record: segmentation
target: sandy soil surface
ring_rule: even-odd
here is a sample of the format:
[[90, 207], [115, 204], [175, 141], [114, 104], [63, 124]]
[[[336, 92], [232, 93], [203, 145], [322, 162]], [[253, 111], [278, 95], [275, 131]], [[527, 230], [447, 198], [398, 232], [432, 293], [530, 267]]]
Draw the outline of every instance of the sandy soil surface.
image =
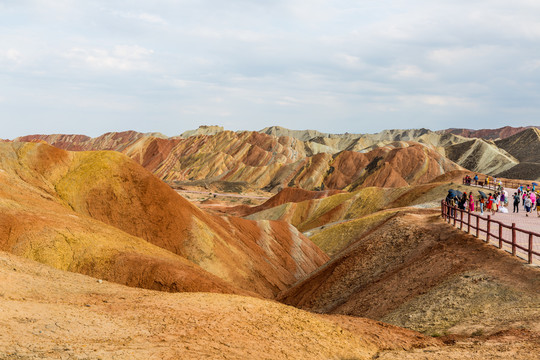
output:
[[540, 351], [540, 337], [536, 334], [531, 334], [526, 331], [517, 331], [503, 332], [487, 337], [480, 336], [475, 338], [460, 339], [444, 338], [441, 339], [449, 346], [437, 347], [430, 347], [408, 351], [390, 351], [379, 353], [375, 358], [381, 360], [393, 360], [397, 359], [408, 360], [433, 360], [437, 359], [460, 360], [478, 360], [482, 359], [499, 360], [507, 359], [518, 360], [538, 360]]
[[339, 315], [317, 315], [274, 302], [239, 296], [202, 293], [182, 293], [174, 294], [131, 288], [72, 273], [60, 271], [10, 254], [0, 252], [0, 359], [176, 359], [180, 358], [245, 359], [444, 359], [536, 359], [540, 346], [539, 333], [525, 328], [516, 328], [487, 335], [477, 332], [468, 337], [447, 336], [430, 338], [411, 331], [371, 320]]
[[240, 296], [203, 293], [167, 293], [126, 287], [78, 274], [62, 271], [0, 251], [0, 359], [288, 359], [370, 359], [379, 352], [437, 345], [443, 344], [440, 340], [427, 337], [415, 332], [371, 320], [344, 316], [329, 316], [313, 314], [271, 301]]
[[426, 338], [418, 333], [372, 320], [340, 315], [317, 315], [274, 302], [239, 296], [202, 293], [180, 293], [174, 294], [131, 288], [72, 273], [61, 271], [0, 251], [0, 359], [277, 359], [537, 359], [540, 343], [538, 335], [526, 330], [517, 330], [498, 333], [490, 336]]

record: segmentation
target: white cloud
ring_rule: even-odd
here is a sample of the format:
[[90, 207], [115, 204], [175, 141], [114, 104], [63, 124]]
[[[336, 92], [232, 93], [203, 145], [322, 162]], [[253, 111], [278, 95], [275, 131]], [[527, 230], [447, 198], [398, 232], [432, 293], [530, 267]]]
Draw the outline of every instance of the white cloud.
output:
[[10, 49], [6, 51], [6, 57], [7, 59], [16, 63], [19, 63], [22, 59], [22, 54], [18, 51], [14, 49]]
[[430, 80], [436, 80], [436, 75], [428, 73], [424, 71], [416, 65], [397, 65], [393, 70], [393, 77], [397, 79], [407, 79]]
[[94, 69], [101, 70], [139, 71], [141, 70], [148, 71], [153, 70], [148, 57], [153, 54], [153, 51], [140, 46], [132, 46], [124, 45], [122, 46], [116, 46], [111, 50], [96, 48], [91, 49], [79, 48], [73, 48], [64, 56], [74, 61], [76, 66], [83, 65]]
[[478, 104], [470, 99], [461, 97], [450, 96], [436, 95], [416, 95], [414, 96], [399, 96], [398, 98], [400, 102], [404, 104], [416, 106], [424, 104], [426, 105], [440, 107], [458, 107], [467, 108], [476, 107]]
[[128, 19], [137, 20], [153, 24], [163, 25], [167, 25], [168, 23], [164, 18], [157, 14], [143, 12], [139, 13], [127, 12], [111, 10], [104, 10], [115, 16]]
[[197, 26], [186, 32], [186, 35], [198, 38], [214, 40], [221, 40], [236, 41], [252, 43], [267, 41], [271, 40], [273, 36], [272, 34], [258, 32], [250, 30], [240, 29], [218, 28], [214, 26]]
[[282, 106], [290, 106], [300, 104], [302, 103], [302, 101], [293, 97], [283, 97], [275, 102], [279, 105]]
[[167, 25], [167, 22], [161, 17], [157, 15], [145, 13], [135, 14], [134, 18], [140, 20], [146, 21], [146, 22], [158, 24]]
[[496, 57], [500, 53], [501, 49], [496, 46], [484, 46], [469, 47], [460, 47], [436, 49], [429, 52], [428, 59], [446, 66], [457, 66], [462, 65], [465, 63], [469, 63], [484, 59], [491, 59]]
[[2, 51], [0, 49], [0, 61], [3, 60], [11, 64], [20, 64], [23, 60], [23, 56], [20, 51], [12, 48]]
[[345, 67], [353, 69], [364, 69], [366, 68], [366, 64], [364, 63], [360, 57], [345, 53], [340, 53], [335, 56], [337, 63]]

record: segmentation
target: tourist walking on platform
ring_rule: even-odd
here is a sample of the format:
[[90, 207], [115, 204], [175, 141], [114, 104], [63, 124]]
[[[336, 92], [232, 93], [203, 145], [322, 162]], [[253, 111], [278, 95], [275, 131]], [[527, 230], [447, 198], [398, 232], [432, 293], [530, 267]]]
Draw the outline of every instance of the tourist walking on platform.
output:
[[458, 206], [460, 210], [465, 210], [465, 204], [467, 200], [467, 194], [465, 191], [462, 196], [459, 200]]
[[479, 203], [481, 213], [482, 215], [484, 211], [485, 199], [483, 196], [480, 196]]
[[520, 197], [518, 193], [514, 193], [513, 198], [513, 213], [518, 213], [519, 211]]
[[474, 200], [472, 193], [470, 193], [469, 196], [469, 208], [470, 212], [474, 212], [475, 207]]
[[537, 196], [536, 200], [536, 204], [537, 216], [540, 217], [540, 196]]
[[530, 211], [531, 213], [531, 206], [532, 204], [530, 196], [528, 195], [525, 200], [525, 204], [524, 204], [526, 212], [526, 213], [527, 218]]
[[478, 182], [479, 178], [477, 174], [476, 173], [474, 177], [475, 185], [478, 185]]
[[536, 205], [536, 196], [534, 192], [531, 192], [530, 196], [531, 200], [531, 212], [535, 209]]

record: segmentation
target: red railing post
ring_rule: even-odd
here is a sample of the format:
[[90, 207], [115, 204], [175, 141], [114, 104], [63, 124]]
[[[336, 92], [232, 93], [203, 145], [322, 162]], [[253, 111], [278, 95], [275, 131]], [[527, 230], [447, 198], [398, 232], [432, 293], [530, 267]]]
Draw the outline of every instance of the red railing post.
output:
[[516, 228], [515, 223], [512, 223], [512, 255], [515, 256], [516, 256]]
[[441, 217], [444, 218], [444, 210], [445, 202], [443, 199], [441, 202]]
[[463, 209], [460, 209], [460, 230], [464, 229], [463, 228], [463, 213], [464, 213]]
[[532, 264], [533, 260], [533, 234], [531, 233], [529, 233], [529, 242], [528, 263], [531, 264]]
[[502, 249], [503, 244], [502, 233], [502, 223], [499, 223], [499, 235], [498, 233], [499, 239], [499, 249]]
[[456, 223], [457, 211], [457, 207], [455, 206], [453, 206], [453, 224], [455, 227]]
[[468, 216], [467, 223], [468, 227], [467, 229], [467, 233], [470, 234], [470, 228], [471, 216], [470, 207], [467, 212], [468, 212]]
[[491, 220], [491, 216], [489, 215], [487, 215], [487, 227], [486, 238], [486, 242], [489, 243], [490, 233]]
[[480, 216], [478, 215], [476, 218], [476, 236], [478, 239], [479, 235], [479, 220]]

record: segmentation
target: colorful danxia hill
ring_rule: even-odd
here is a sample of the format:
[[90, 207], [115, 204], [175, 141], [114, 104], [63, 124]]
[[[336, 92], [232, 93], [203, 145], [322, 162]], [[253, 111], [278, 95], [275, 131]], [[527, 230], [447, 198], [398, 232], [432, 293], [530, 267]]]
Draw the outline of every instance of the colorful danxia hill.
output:
[[434, 132], [426, 129], [388, 130], [375, 134], [336, 134], [271, 127], [258, 131], [228, 131], [218, 126], [203, 126], [175, 137], [131, 131], [105, 134], [94, 139], [83, 135], [29, 135], [0, 143], [0, 358], [176, 359], [180, 358], [273, 359], [537, 359], [540, 352], [540, 272], [538, 260], [530, 264], [442, 221], [440, 205], [449, 190], [476, 191], [461, 181], [465, 174], [512, 179], [529, 183], [540, 178], [540, 131], [535, 127], [472, 130], [452, 129]]

